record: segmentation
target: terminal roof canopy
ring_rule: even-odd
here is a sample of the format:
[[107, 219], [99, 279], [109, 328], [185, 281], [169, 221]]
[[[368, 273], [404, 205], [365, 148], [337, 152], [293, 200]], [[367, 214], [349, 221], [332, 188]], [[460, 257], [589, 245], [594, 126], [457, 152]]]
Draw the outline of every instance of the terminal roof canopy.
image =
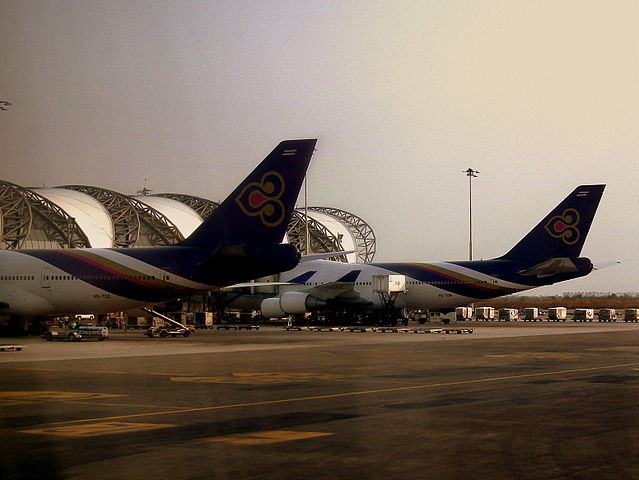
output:
[[[69, 185], [52, 188], [27, 188], [0, 180], [0, 203], [2, 238], [0, 249], [93, 247], [98, 248], [124, 248], [171, 245], [190, 235], [219, 205], [215, 202], [186, 194], [167, 193], [156, 195], [132, 196], [99, 187], [82, 185]], [[345, 250], [355, 250], [355, 254], [349, 254], [345, 260], [352, 262], [372, 262], [375, 251], [375, 237], [371, 227], [359, 217], [343, 210], [329, 207], [309, 207], [307, 219], [303, 209], [297, 209], [291, 218], [285, 240], [296, 245], [302, 252], [321, 253]], [[311, 242], [307, 249], [307, 239]]]

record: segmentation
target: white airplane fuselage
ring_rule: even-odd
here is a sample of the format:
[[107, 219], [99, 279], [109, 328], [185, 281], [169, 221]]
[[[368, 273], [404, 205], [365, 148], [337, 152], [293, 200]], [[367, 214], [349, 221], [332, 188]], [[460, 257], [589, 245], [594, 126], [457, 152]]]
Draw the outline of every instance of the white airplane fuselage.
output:
[[[375, 310], [382, 308], [448, 309], [478, 301], [507, 295], [588, 275], [593, 269], [591, 261], [580, 254], [603, 192], [606, 185], [581, 185], [574, 190], [503, 256], [486, 260], [352, 264], [323, 260], [302, 262], [292, 270], [281, 274], [278, 281], [291, 283], [260, 302], [260, 309], [265, 316], [282, 317], [288, 314], [297, 315], [312, 311]], [[373, 276], [398, 275], [398, 281], [405, 284], [405, 292], [382, 297], [380, 283], [375, 290]]]
[[109, 290], [97, 286], [89, 282], [102, 282], [117, 288], [117, 283], [135, 281], [141, 285], [161, 282], [165, 286], [172, 283], [194, 293], [212, 288], [204, 284], [190, 281], [164, 271], [142, 261], [120, 254], [117, 250], [101, 249], [84, 249], [83, 253], [90, 253], [96, 257], [107, 258], [112, 261], [117, 260], [120, 265], [126, 265], [129, 273], [127, 277], [107, 270], [95, 275], [74, 275], [43, 260], [17, 251], [0, 251], [0, 305], [8, 305], [4, 308], [0, 308], [0, 314], [11, 316], [45, 316], [75, 312], [105, 313], [125, 310], [140, 306], [140, 300], [116, 294], [113, 287]]
[[0, 250], [0, 317], [45, 316], [81, 313], [107, 313], [152, 305], [291, 269], [298, 263], [300, 255], [296, 247], [282, 242], [316, 143], [315, 139], [282, 141], [189, 236], [175, 245], [139, 248], [87, 248], [12, 250]]
[[[397, 295], [394, 305], [397, 308], [426, 308], [436, 310], [467, 304], [488, 296], [493, 297], [527, 290], [536, 286], [513, 282], [450, 262], [416, 262], [407, 264], [430, 277], [405, 275], [405, 291]], [[286, 282], [310, 271], [317, 271], [303, 286], [280, 286], [281, 292], [295, 291], [304, 288], [310, 288], [334, 282], [353, 271], [360, 271], [353, 285], [353, 291], [361, 298], [371, 303], [371, 310], [382, 308], [382, 301], [378, 292], [374, 291], [373, 276], [402, 274], [398, 264], [351, 264], [322, 260], [301, 263], [294, 269], [280, 275], [280, 281]], [[454, 290], [464, 290], [482, 292], [482, 295], [462, 294]]]

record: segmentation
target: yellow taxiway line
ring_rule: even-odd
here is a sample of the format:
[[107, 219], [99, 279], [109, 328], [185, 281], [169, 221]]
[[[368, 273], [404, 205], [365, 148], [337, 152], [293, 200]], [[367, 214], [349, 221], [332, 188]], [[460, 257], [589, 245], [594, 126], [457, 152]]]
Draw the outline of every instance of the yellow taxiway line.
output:
[[58, 425], [79, 423], [102, 422], [138, 418], [220, 410], [227, 409], [272, 405], [330, 399], [409, 391], [433, 389], [443, 387], [498, 382], [521, 379], [574, 374], [621, 368], [638, 367], [639, 362], [627, 363], [594, 367], [590, 367], [543, 372], [465, 380], [418, 385], [414, 385], [330, 394], [288, 398], [276, 400], [271, 400], [189, 408], [162, 411], [91, 418], [48, 423], [42, 425]]

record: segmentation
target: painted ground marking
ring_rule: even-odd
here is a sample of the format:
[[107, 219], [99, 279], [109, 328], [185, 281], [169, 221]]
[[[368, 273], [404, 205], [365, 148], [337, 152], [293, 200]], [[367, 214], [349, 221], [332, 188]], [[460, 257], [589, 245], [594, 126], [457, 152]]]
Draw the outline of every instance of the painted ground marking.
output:
[[165, 424], [129, 423], [123, 422], [97, 422], [92, 424], [75, 425], [55, 427], [50, 427], [28, 430], [22, 430], [21, 433], [38, 434], [63, 436], [72, 437], [90, 437], [113, 434], [137, 432], [172, 427], [175, 425]]
[[307, 382], [317, 380], [339, 380], [347, 377], [346, 375], [284, 372], [258, 372], [256, 373], [234, 373], [229, 376], [199, 377], [195, 376], [189, 377], [171, 377], [171, 381], [178, 382], [212, 383], [247, 385], [263, 385], [287, 383]]
[[237, 445], [260, 445], [284, 442], [334, 435], [334, 433], [316, 432], [307, 432], [281, 430], [277, 431], [266, 431], [232, 435], [205, 439], [206, 442], [210, 442], [225, 443]]

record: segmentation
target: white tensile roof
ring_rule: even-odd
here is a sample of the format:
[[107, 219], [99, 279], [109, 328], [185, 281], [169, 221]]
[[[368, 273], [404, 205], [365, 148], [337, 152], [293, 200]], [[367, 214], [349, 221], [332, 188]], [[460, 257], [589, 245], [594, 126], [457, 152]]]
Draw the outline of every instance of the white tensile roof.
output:
[[[336, 217], [309, 209], [308, 216], [312, 218], [320, 223], [324, 226], [334, 235], [341, 238], [342, 246], [344, 250], [356, 250], [356, 241], [352, 233], [346, 225], [339, 221]], [[346, 255], [348, 263], [355, 263], [357, 260], [357, 252]]]
[[178, 201], [169, 198], [149, 195], [150, 196], [136, 196], [135, 199], [146, 204], [159, 212], [175, 225], [182, 235], [186, 238], [204, 221], [193, 209]]
[[91, 247], [100, 248], [106, 248], [113, 247], [114, 237], [114, 227], [109, 212], [105, 209], [101, 203], [89, 195], [78, 191], [58, 188], [38, 188], [32, 190], [61, 208], [71, 217], [75, 220], [78, 225], [87, 237]]

